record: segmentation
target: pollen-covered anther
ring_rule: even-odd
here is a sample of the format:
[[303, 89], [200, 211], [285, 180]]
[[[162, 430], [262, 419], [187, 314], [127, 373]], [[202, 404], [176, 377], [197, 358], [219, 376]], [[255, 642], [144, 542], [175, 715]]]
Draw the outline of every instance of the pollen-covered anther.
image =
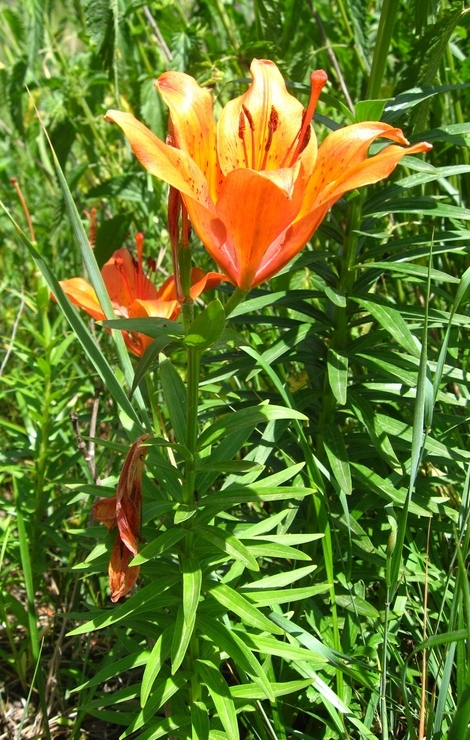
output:
[[279, 115], [274, 106], [272, 106], [268, 123], [268, 134], [265, 146], [265, 151], [268, 152], [270, 148], [272, 143], [273, 135], [279, 126]]
[[239, 117], [238, 136], [242, 141], [244, 138], [245, 131], [246, 127], [245, 118], [243, 111], [240, 111]]
[[300, 155], [304, 150], [307, 146], [311, 138], [312, 132], [312, 130], [310, 126], [308, 126], [305, 131], [302, 142], [300, 143], [299, 154]]
[[250, 127], [251, 131], [255, 131], [255, 125], [254, 120], [250, 112], [247, 108], [246, 106], [242, 105], [243, 114], [244, 113]]

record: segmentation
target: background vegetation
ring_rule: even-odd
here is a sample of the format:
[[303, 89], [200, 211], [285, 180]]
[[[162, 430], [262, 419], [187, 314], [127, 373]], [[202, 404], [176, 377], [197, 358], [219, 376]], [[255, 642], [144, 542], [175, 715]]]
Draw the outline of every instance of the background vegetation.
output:
[[[112, 339], [98, 326], [85, 322], [109, 363], [99, 374], [49, 294], [47, 266], [58, 280], [83, 274], [76, 230], [39, 116], [49, 135], [87, 234], [96, 208], [95, 255], [100, 265], [139, 230], [163, 277], [171, 271], [166, 215], [167, 188], [147, 175], [131, 154], [118, 128], [103, 121], [108, 107], [130, 110], [164, 139], [168, 121], [151, 81], [166, 69], [184, 70], [212, 89], [220, 105], [244, 88], [252, 57], [273, 59], [304, 103], [311, 69], [327, 69], [330, 82], [316, 115], [317, 135], [356, 120], [382, 119], [402, 127], [410, 141], [427, 140], [435, 147], [425, 158], [406, 158], [390, 180], [340, 200], [306, 249], [283, 273], [252, 293], [230, 318], [228, 343], [203, 356], [200, 424], [212, 422], [230, 407], [237, 412], [263, 401], [300, 411], [308, 421], [256, 419], [239, 434], [234, 466], [223, 476], [206, 472], [205, 482], [212, 491], [253, 485], [285, 494], [248, 505], [235, 498], [231, 509], [214, 513], [223, 531], [257, 555], [261, 571], [254, 576], [239, 553], [200, 543], [197, 555], [207, 569], [244, 594], [253, 578], [272, 577], [277, 590], [253, 601], [281, 629], [282, 639], [262, 638], [240, 614], [206, 610], [199, 632], [228, 689], [217, 690], [213, 674], [204, 675], [210, 728], [193, 721], [192, 738], [230, 738], [341, 738], [466, 739], [470, 714], [470, 596], [467, 574], [470, 528], [468, 336], [470, 79], [468, 3], [432, 0], [244, 1], [32, 0], [22, 3], [0, 0], [0, 178], [1, 218], [0, 513], [0, 721], [2, 738], [190, 737], [183, 684], [173, 687], [172, 725], [164, 715], [171, 672], [163, 670], [162, 684], [146, 678], [147, 715], [139, 703], [144, 666], [162, 631], [175, 623], [179, 599], [176, 580], [158, 612], [136, 601], [150, 583], [161, 583], [176, 573], [177, 542], [145, 564], [133, 609], [110, 606], [106, 571], [111, 541], [90, 515], [94, 496], [115, 486], [128, 442], [129, 419], [106, 380], [125, 381]], [[143, 536], [150, 544], [160, 532], [172, 531], [162, 514], [172, 479], [156, 456], [145, 485]], [[253, 668], [251, 639], [258, 644], [261, 671], [276, 689], [275, 697], [239, 687]], [[154, 370], [160, 425], [174, 442], [171, 392]], [[38, 246], [35, 263], [7, 213]], [[304, 598], [286, 592], [299, 568]], [[213, 270], [209, 257], [198, 247], [196, 264]], [[184, 377], [184, 360], [176, 353], [173, 366]], [[144, 405], [133, 399], [134, 412], [142, 422]], [[255, 553], [256, 536], [271, 546]], [[239, 730], [228, 730], [234, 709]]]

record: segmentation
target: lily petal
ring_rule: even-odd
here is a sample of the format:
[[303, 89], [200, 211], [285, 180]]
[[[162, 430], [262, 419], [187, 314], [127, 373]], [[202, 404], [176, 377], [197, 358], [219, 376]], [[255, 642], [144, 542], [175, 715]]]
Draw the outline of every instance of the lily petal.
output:
[[83, 278], [78, 277], [60, 281], [60, 285], [71, 302], [85, 310], [96, 320], [104, 320], [106, 317], [99, 302], [94, 288]]
[[96, 520], [106, 525], [109, 531], [116, 525], [116, 496], [108, 498], [101, 498], [93, 504], [93, 515]]
[[121, 128], [128, 139], [135, 154], [144, 167], [152, 174], [177, 189], [183, 194], [189, 196], [207, 207], [211, 205], [208, 182], [198, 166], [186, 152], [167, 145], [158, 139], [146, 126], [141, 123], [130, 113], [113, 110], [109, 110], [105, 116], [107, 120], [117, 123]]
[[190, 295], [193, 300], [197, 298], [202, 293], [217, 287], [221, 282], [226, 280], [226, 276], [216, 272], [205, 273], [202, 269], [195, 267], [191, 268], [191, 281], [192, 285], [190, 289]]
[[[347, 191], [363, 185], [372, 184], [389, 175], [397, 164], [406, 154], [429, 150], [429, 145], [423, 144], [417, 150], [404, 147], [393, 147], [394, 156], [390, 157], [385, 154], [386, 150], [366, 160], [370, 145], [378, 138], [385, 138], [405, 145], [409, 144], [401, 130], [381, 122], [363, 122], [340, 129], [329, 134], [321, 144], [315, 168], [306, 187], [303, 207], [298, 217], [299, 219], [321, 203], [337, 199]], [[360, 168], [365, 159], [367, 163], [364, 170]], [[358, 169], [364, 176], [354, 176]]]
[[148, 300], [136, 299], [129, 308], [129, 318], [152, 317], [170, 319], [175, 320], [179, 314], [179, 303], [175, 300]]
[[184, 73], [171, 71], [163, 74], [155, 82], [155, 86], [169, 108], [175, 139], [176, 146], [187, 153], [198, 166], [207, 180], [212, 200], [215, 202], [221, 179], [221, 175], [217, 157], [216, 136], [216, 129], [213, 112], [212, 97], [208, 90], [201, 88], [195, 79]]
[[[249, 88], [244, 94], [228, 103], [221, 112], [217, 129], [219, 159], [221, 168], [225, 175], [235, 169], [245, 167], [257, 170], [273, 170], [287, 166], [291, 163], [286, 161], [286, 153], [295, 149], [302, 126], [305, 109], [299, 101], [288, 93], [284, 80], [277, 66], [272, 61], [253, 59], [250, 70], [253, 79]], [[312, 168], [316, 158], [317, 146], [315, 135], [310, 127], [310, 139], [302, 154], [304, 165], [309, 172]]]
[[[271, 243], [280, 237], [298, 213], [302, 202], [303, 187], [293, 185], [291, 189], [292, 197], [286, 192], [286, 188], [280, 188], [264, 173], [259, 173], [249, 169], [239, 169], [227, 174], [217, 205], [217, 212], [227, 231], [227, 240], [224, 246], [232, 257], [232, 265], [223, 264], [223, 268], [230, 280], [243, 290], [249, 290], [264, 255]], [[221, 250], [208, 241], [204, 244], [217, 263], [221, 264], [220, 254]]]
[[101, 272], [107, 291], [112, 302], [118, 306], [129, 306], [137, 296], [151, 299], [156, 298], [157, 292], [155, 287], [151, 280], [145, 275], [138, 272], [136, 265], [129, 251], [125, 247], [115, 251], [112, 256], [103, 266]]
[[139, 575], [140, 566], [128, 566], [133, 554], [125, 545], [117, 534], [115, 545], [111, 557], [108, 570], [111, 594], [111, 600], [115, 602], [128, 593], [134, 585]]

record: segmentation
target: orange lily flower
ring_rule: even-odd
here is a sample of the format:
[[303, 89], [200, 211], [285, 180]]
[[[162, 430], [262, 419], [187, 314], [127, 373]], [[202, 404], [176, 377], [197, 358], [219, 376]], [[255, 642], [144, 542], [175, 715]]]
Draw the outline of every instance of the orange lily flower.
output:
[[[180, 312], [180, 305], [177, 299], [176, 288], [174, 276], [169, 276], [158, 290], [143, 269], [142, 249], [143, 237], [140, 233], [136, 235], [138, 258], [136, 262], [126, 248], [118, 249], [103, 267], [101, 273], [115, 312], [117, 316], [127, 318], [154, 317], [176, 320]], [[69, 299], [97, 320], [105, 320], [106, 318], [93, 287], [83, 278], [78, 277], [65, 280], [60, 283]], [[225, 277], [215, 272], [206, 273], [199, 268], [192, 268], [191, 275], [192, 286], [190, 292], [191, 298], [195, 299], [204, 291], [216, 287]], [[131, 353], [141, 357], [153, 339], [140, 333], [123, 332], [125, 342]]]
[[[181, 72], [166, 72], [154, 83], [170, 111], [175, 147], [162, 142], [130, 113], [111, 110], [105, 116], [122, 128], [140, 162], [154, 175], [180, 191], [195, 230], [214, 260], [231, 282], [245, 292], [273, 276], [297, 254], [310, 238], [334, 203], [346, 192], [386, 178], [405, 155], [428, 151], [432, 146], [423, 142], [410, 147], [401, 130], [381, 122], [367, 122], [354, 124], [329, 134], [319, 148], [310, 123], [322, 88], [328, 79], [322, 70], [311, 73], [311, 97], [306, 111], [299, 101], [288, 93], [281, 74], [274, 62], [254, 59], [251, 66], [252, 81], [248, 90], [225, 106], [216, 124], [214, 119], [211, 94], [199, 86], [193, 78]], [[391, 145], [367, 159], [368, 148], [378, 138], [385, 138], [404, 146]]]
[[115, 602], [130, 591], [137, 579], [140, 570], [140, 566], [129, 566], [129, 562], [138, 552], [138, 546], [137, 541], [141, 518], [142, 488], [142, 476], [145, 459], [149, 448], [144, 444], [152, 435], [142, 435], [132, 445], [127, 455], [118, 483], [116, 495], [111, 498], [99, 499], [93, 506], [93, 513], [95, 518], [111, 530], [117, 525], [118, 530], [108, 569], [111, 593], [111, 600]]

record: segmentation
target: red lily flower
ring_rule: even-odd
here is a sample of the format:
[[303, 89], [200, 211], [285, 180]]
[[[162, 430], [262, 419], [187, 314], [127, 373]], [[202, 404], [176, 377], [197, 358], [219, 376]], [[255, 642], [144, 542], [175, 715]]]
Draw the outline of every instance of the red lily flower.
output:
[[179, 72], [166, 72], [154, 83], [169, 108], [175, 147], [165, 144], [131, 114], [113, 110], [108, 111], [106, 118], [120, 125], [140, 162], [154, 175], [180, 191], [194, 228], [212, 257], [230, 281], [245, 292], [276, 274], [303, 248], [334, 203], [347, 191], [376, 182], [388, 176], [404, 155], [427, 151], [431, 148], [426, 142], [404, 147], [392, 145], [367, 160], [370, 143], [381, 137], [408, 146], [401, 130], [380, 122], [357, 123], [329, 134], [318, 150], [316, 138], [310, 123], [322, 88], [328, 79], [322, 69], [311, 74], [311, 96], [307, 111], [287, 90], [281, 74], [273, 62], [254, 59], [251, 66], [252, 82], [247, 92], [226, 104], [216, 124], [213, 113], [211, 95], [190, 76]]
[[143, 435], [133, 443], [127, 455], [119, 480], [115, 497], [99, 499], [93, 506], [93, 516], [110, 530], [117, 526], [118, 530], [108, 569], [111, 593], [111, 600], [115, 602], [130, 591], [137, 579], [140, 570], [140, 566], [129, 566], [129, 562], [138, 552], [138, 546], [137, 542], [141, 518], [142, 486], [142, 478], [144, 463], [149, 448], [144, 444], [152, 435]]
[[[143, 235], [136, 234], [138, 258], [136, 262], [125, 248], [118, 249], [103, 267], [101, 273], [116, 315], [125, 318], [156, 317], [175, 320], [180, 312], [180, 305], [177, 298], [174, 276], [169, 276], [158, 290], [143, 269], [142, 251]], [[85, 279], [77, 277], [60, 282], [64, 291], [71, 301], [82, 308], [98, 321], [106, 319], [94, 289]], [[215, 287], [226, 277], [216, 272], [205, 273], [201, 268], [191, 268], [191, 298], [195, 299], [204, 291]], [[125, 342], [130, 351], [140, 357], [153, 340], [142, 333], [123, 332]]]

